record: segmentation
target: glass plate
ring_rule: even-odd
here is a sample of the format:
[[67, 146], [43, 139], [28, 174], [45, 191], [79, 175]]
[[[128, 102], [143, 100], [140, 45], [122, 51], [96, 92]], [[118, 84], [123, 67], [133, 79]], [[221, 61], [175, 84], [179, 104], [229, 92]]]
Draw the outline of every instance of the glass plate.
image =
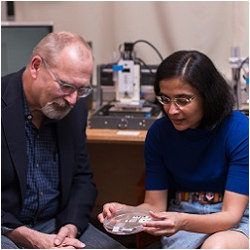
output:
[[150, 216], [147, 211], [134, 211], [120, 210], [116, 212], [109, 218], [105, 218], [103, 224], [104, 228], [110, 233], [118, 235], [128, 235], [137, 233], [143, 231], [143, 226], [142, 224], [147, 221], [149, 221], [156, 220]]

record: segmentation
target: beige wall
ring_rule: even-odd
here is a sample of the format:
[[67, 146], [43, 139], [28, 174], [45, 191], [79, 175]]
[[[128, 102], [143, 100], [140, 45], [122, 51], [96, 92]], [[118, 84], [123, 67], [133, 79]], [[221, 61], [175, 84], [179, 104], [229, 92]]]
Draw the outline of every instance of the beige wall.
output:
[[[221, 72], [228, 77], [232, 76], [228, 60], [230, 53], [231, 46], [239, 46], [241, 50], [241, 55], [245, 57], [248, 56], [248, 2], [228, 1], [220, 1], [216, 2], [204, 1], [187, 2], [163, 1], [159, 2], [151, 1], [118, 1], [100, 2], [94, 1], [17, 1], [15, 3], [16, 21], [54, 21], [54, 31], [67, 30], [81, 34], [87, 40], [93, 42], [94, 55], [96, 64], [111, 62], [115, 55], [114, 51], [118, 52], [118, 47], [120, 43], [127, 42], [133, 42], [139, 39], [144, 39], [155, 45], [162, 54], [165, 57], [174, 51], [181, 49], [197, 49], [207, 54], [215, 63]], [[154, 51], [146, 44], [137, 44], [135, 49], [139, 57], [149, 64], [160, 62], [158, 57]]]

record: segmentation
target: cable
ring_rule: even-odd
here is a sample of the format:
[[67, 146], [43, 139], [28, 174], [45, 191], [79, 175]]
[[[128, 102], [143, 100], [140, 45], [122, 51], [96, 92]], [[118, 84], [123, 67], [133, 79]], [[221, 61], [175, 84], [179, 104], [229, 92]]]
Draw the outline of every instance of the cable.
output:
[[134, 58], [135, 62], [137, 62], [137, 61], [143, 65], [149, 70], [152, 75], [154, 75], [154, 73], [150, 67], [151, 66], [149, 66], [141, 59], [137, 57]]
[[121, 48], [124, 44], [123, 43], [119, 45], [118, 49], [120, 53], [121, 55], [122, 53]]
[[[141, 39], [139, 40], [138, 40], [133, 43], [133, 47], [136, 45], [134, 44], [141, 43], [145, 43], [152, 47], [158, 55], [160, 58], [162, 62], [164, 60], [161, 54], [155, 46], [149, 42], [145, 40]], [[122, 56], [122, 52], [123, 54], [122, 47], [123, 45], [124, 47], [124, 43], [123, 43], [119, 45], [118, 50], [120, 53], [120, 59]]]
[[249, 62], [249, 57], [248, 57], [242, 61], [239, 68], [242, 68], [245, 63], [247, 63], [248, 60]]
[[139, 42], [145, 43], [152, 47], [156, 52], [160, 58], [162, 62], [164, 60], [162, 56], [155, 46], [153, 45], [149, 42], [145, 40], [140, 39], [140, 40], [135, 41], [133, 45], [134, 46], [136, 45], [134, 44], [141, 43]]
[[240, 77], [240, 72], [243, 67], [244, 64], [248, 62], [246, 61], [249, 61], [249, 57], [248, 57], [243, 60], [238, 68], [237, 81], [239, 81]]

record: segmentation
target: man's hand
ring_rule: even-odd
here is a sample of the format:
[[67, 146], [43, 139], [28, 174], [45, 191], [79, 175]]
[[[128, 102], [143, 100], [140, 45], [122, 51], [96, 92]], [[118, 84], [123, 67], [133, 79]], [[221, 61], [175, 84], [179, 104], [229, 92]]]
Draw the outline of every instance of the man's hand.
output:
[[51, 248], [54, 249], [81, 249], [85, 247], [85, 244], [81, 242], [77, 239], [76, 238], [72, 238], [66, 237], [63, 242], [59, 245]]
[[25, 247], [23, 248], [47, 249], [51, 248], [55, 246], [54, 243], [53, 244], [56, 235], [54, 234], [50, 234], [42, 233], [24, 226], [21, 226], [5, 234], [8, 238], [18, 245]]
[[59, 238], [57, 234], [48, 234], [39, 232], [35, 230], [29, 228], [25, 226], [21, 226], [7, 233], [6, 234], [7, 237], [18, 245], [25, 247], [23, 248], [36, 249], [41, 249], [64, 248], [76, 249], [85, 248], [85, 244], [84, 244], [77, 239], [74, 238], [73, 235], [76, 236], [77, 228], [73, 225], [67, 225], [66, 228], [62, 227], [60, 231], [58, 231], [63, 233], [67, 230], [69, 231], [67, 231], [70, 236], [63, 237], [63, 241], [59, 244], [55, 244], [55, 240]]
[[62, 227], [61, 227], [58, 233], [55, 237], [54, 240], [55, 248], [84, 248], [85, 246], [85, 244], [76, 239], [77, 232], [78, 230], [76, 226], [72, 224], [68, 224]]

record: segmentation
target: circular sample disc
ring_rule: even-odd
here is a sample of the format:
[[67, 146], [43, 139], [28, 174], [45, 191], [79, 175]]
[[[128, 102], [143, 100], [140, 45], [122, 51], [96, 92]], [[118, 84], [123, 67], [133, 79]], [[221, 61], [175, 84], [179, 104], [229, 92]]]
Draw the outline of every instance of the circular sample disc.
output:
[[109, 218], [105, 217], [103, 224], [104, 228], [110, 233], [120, 235], [125, 235], [134, 234], [143, 231], [143, 223], [147, 221], [150, 221], [155, 220], [146, 212], [141, 211], [135, 212], [137, 211], [131, 211], [121, 210], [116, 212]]

